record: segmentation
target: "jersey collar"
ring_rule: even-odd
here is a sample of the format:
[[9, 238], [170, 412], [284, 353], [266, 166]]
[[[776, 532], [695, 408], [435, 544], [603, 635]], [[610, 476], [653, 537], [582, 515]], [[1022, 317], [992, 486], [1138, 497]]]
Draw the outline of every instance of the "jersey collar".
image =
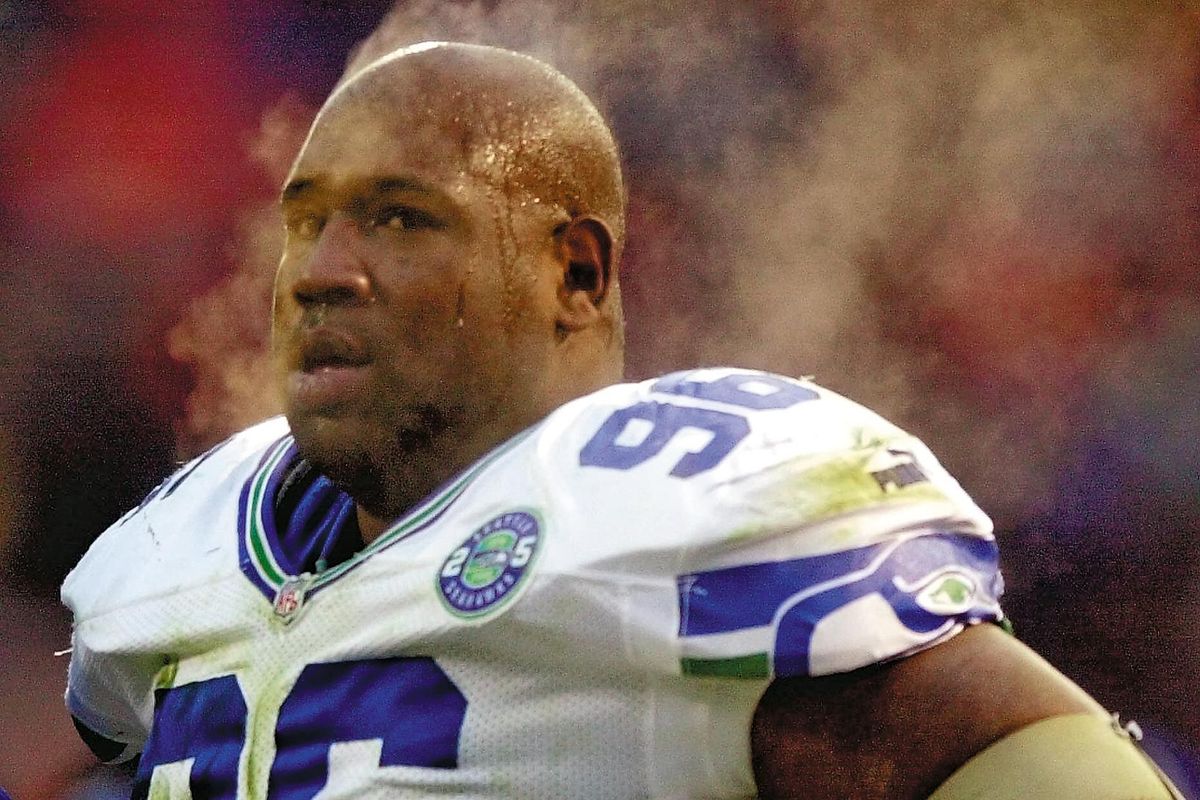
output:
[[285, 561], [275, 517], [275, 500], [288, 469], [300, 456], [293, 437], [288, 433], [269, 446], [252, 475], [245, 481], [240, 496], [238, 521], [240, 566], [243, 573], [279, 610], [281, 597], [291, 587], [298, 587], [303, 597], [309, 597], [355, 569], [373, 555], [434, 525], [484, 471], [533, 432], [536, 426], [509, 439], [437, 489], [390, 526], [376, 539], [349, 559], [328, 569], [314, 573], [290, 574], [281, 562]]

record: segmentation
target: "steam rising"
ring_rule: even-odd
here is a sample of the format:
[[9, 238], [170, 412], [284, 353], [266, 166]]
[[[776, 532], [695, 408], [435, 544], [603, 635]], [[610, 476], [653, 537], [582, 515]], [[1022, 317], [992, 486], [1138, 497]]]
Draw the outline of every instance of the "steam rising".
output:
[[[231, 256], [238, 266], [227, 281], [192, 304], [185, 318], [170, 332], [168, 345], [171, 356], [194, 366], [197, 386], [189, 397], [185, 417], [178, 429], [178, 451], [185, 457], [193, 456], [245, 426], [280, 412], [281, 400], [274, 384], [268, 355], [272, 284], [281, 249], [283, 232], [276, 201], [272, 200], [243, 210], [239, 219], [240, 237]], [[314, 113], [290, 94], [265, 114], [249, 154], [255, 164], [266, 171], [273, 183], [281, 186]]]
[[[347, 75], [396, 47], [432, 38], [507, 46], [547, 60], [579, 83], [612, 122], [623, 149], [630, 195], [630, 237], [622, 272], [633, 378], [700, 363], [730, 363], [814, 376], [921, 434], [990, 511], [1002, 518], [1038, 511], [1089, 422], [1092, 397], [1123, 408], [1120, 363], [1137, 362], [1148, 381], [1158, 375], [1159, 297], [1172, 297], [1169, 334], [1186, 345], [1200, 327], [1194, 280], [1197, 264], [1195, 75], [1196, 5], [1165, 2], [946, 4], [623, 0], [609, 3], [523, 0], [462, 4], [418, 0], [398, 5], [350, 58]], [[246, 209], [236, 271], [229, 282], [198, 302], [171, 336], [171, 353], [196, 367], [198, 383], [181, 430], [181, 448], [190, 452], [277, 408], [264, 358], [271, 275], [278, 257], [279, 225], [271, 207]], [[287, 99], [265, 117], [255, 157], [282, 179], [312, 112]]]

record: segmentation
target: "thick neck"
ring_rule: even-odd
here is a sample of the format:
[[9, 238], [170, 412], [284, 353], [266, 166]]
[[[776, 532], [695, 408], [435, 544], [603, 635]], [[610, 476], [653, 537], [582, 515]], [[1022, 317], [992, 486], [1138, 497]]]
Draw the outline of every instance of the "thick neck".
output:
[[359, 504], [356, 508], [357, 514], [357, 520], [361, 538], [364, 545], [369, 545], [379, 537], [387, 528], [393, 520], [384, 520], [373, 515]]
[[520, 432], [536, 424], [562, 405], [620, 380], [620, 359], [605, 359], [604, 367], [591, 370], [591, 380], [581, 380], [577, 372], [569, 383], [558, 382], [559, 391], [541, 392], [541, 403], [531, 403], [522, 414], [495, 412], [483, 415], [489, 419], [485, 424], [475, 424], [467, 431], [461, 426], [442, 432], [426, 449], [394, 454], [392, 461], [393, 469], [381, 477], [378, 491], [369, 498], [350, 492], [357, 500], [357, 519], [364, 544], [369, 545], [391, 525], [437, 489], [451, 480], [489, 452]]
[[391, 469], [380, 477], [378, 489], [369, 496], [351, 491], [356, 500], [359, 528], [364, 545], [369, 545], [394, 523], [437, 490], [451, 481], [492, 450], [544, 417], [545, 413], [532, 413], [526, 417], [493, 423], [473, 431], [449, 430], [442, 433], [427, 448], [393, 455]]

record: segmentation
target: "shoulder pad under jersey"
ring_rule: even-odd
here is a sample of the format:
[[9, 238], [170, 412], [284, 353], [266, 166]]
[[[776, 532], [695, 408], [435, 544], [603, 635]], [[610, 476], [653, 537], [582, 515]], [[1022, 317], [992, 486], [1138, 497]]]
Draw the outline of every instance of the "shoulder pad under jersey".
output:
[[[221, 519], [236, 518], [240, 486], [270, 446], [288, 433], [286, 421], [279, 416], [244, 430], [187, 463], [152, 490], [142, 502], [102, 533], [67, 577], [62, 588], [63, 602], [73, 610], [77, 622], [136, 600], [139, 595], [171, 591], [208, 579], [218, 563], [225, 548], [236, 545], [236, 537], [216, 523]], [[131, 563], [140, 565], [135, 574], [119, 566]]]

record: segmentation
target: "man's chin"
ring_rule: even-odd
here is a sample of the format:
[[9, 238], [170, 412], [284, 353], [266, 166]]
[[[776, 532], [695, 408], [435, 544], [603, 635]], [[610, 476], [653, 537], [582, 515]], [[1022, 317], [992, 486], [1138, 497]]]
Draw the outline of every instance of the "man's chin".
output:
[[385, 413], [366, 413], [361, 408], [349, 404], [317, 408], [306, 408], [290, 402], [285, 414], [302, 453], [308, 458], [308, 449], [333, 455], [342, 451], [377, 453], [381, 458], [414, 455], [414, 451], [430, 449], [453, 426], [450, 418], [444, 411], [432, 405], [422, 405], [389, 410]]
[[378, 446], [380, 435], [370, 424], [352, 415], [296, 414], [289, 412], [287, 416], [299, 453], [319, 471], [364, 505], [382, 492], [383, 475], [378, 463], [379, 455], [373, 451], [372, 444]]
[[461, 409], [444, 410], [429, 404], [366, 410], [349, 405], [316, 413], [290, 403], [286, 414], [301, 456], [348, 494], [364, 509], [380, 519], [392, 519], [426, 495], [446, 478], [439, 470], [459, 468], [463, 454], [456, 451], [456, 431], [461, 430], [464, 414]]
[[285, 415], [302, 456], [315, 462], [324, 463], [360, 458], [354, 454], [365, 452], [367, 444], [377, 436], [360, 416], [348, 413], [297, 411], [289, 408]]
[[353, 440], [357, 429], [362, 429], [362, 421], [353, 415], [334, 409], [315, 410], [298, 408], [293, 403], [284, 411], [292, 433], [305, 456], [308, 457], [308, 448], [325, 449], [329, 447], [349, 446], [348, 440]]

